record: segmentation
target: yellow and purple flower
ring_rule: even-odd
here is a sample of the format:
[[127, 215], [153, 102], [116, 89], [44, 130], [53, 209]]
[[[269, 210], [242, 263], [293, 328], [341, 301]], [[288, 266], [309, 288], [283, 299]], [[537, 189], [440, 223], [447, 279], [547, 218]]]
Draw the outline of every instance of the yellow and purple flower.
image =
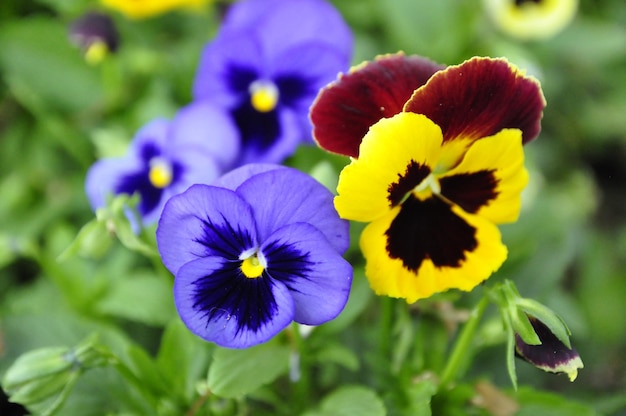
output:
[[69, 27], [68, 32], [70, 39], [74, 44], [81, 48], [85, 56], [86, 61], [91, 64], [96, 64], [103, 60], [106, 55], [117, 50], [119, 43], [119, 35], [113, 21], [110, 16], [102, 13], [88, 12], [83, 15], [72, 22]]
[[196, 183], [209, 183], [223, 173], [225, 165], [230, 165], [238, 150], [238, 134], [230, 119], [218, 108], [205, 104], [201, 107], [189, 107], [181, 109], [173, 120], [157, 119], [147, 124], [137, 132], [124, 157], [100, 159], [88, 171], [85, 185], [88, 198], [94, 211], [106, 205], [108, 196], [120, 194], [139, 194], [140, 200], [137, 209], [144, 225], [155, 224], [165, 203], [170, 197], [179, 193]]
[[333, 319], [341, 312], [348, 298], [352, 277], [352, 267], [342, 257], [349, 244], [348, 222], [338, 217], [332, 203], [332, 193], [310, 177], [294, 169], [272, 165], [246, 165], [229, 173], [215, 183], [219, 186], [195, 185], [167, 202], [157, 228], [158, 247], [164, 264], [175, 276], [174, 299], [180, 317], [191, 331], [206, 340], [228, 348], [246, 348], [269, 340], [293, 321], [309, 325], [318, 325]]
[[245, 0], [231, 6], [216, 38], [203, 50], [194, 85], [194, 100], [198, 102], [209, 101], [217, 103], [229, 111], [241, 134], [242, 148], [236, 165], [257, 162], [279, 163], [292, 154], [300, 143], [312, 143], [310, 122], [308, 118], [308, 110], [319, 90], [349, 66], [352, 47], [351, 32], [339, 13], [325, 0]]
[[342, 218], [369, 223], [361, 235], [360, 245], [366, 260], [366, 274], [376, 294], [402, 298], [410, 302], [453, 288], [469, 291], [488, 277], [506, 260], [507, 252], [496, 224], [516, 221], [520, 210], [520, 196], [528, 177], [523, 162], [523, 144], [538, 136], [545, 101], [538, 82], [503, 59], [477, 58], [444, 69], [427, 60], [396, 53], [357, 67], [321, 92], [311, 110], [315, 139], [322, 148], [353, 157], [340, 175], [335, 206]]
[[484, 0], [484, 5], [489, 16], [501, 31], [509, 35], [525, 40], [549, 38], [564, 29], [575, 17], [578, 7], [578, 0]]

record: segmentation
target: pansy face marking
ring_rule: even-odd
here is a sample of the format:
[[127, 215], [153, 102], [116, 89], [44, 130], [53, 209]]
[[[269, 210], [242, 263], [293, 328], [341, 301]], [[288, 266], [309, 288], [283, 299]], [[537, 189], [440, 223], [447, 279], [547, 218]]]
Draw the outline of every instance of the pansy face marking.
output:
[[242, 146], [234, 167], [249, 163], [279, 163], [292, 154], [300, 143], [312, 143], [311, 126], [308, 116], [308, 110], [320, 89], [343, 71], [348, 70], [353, 43], [350, 31], [340, 14], [326, 0], [263, 0], [246, 0], [237, 2], [230, 7], [217, 35], [205, 48], [202, 54], [194, 83], [194, 101], [199, 102], [208, 100], [217, 103], [229, 112], [239, 130]]
[[443, 145], [443, 136], [438, 126], [424, 116], [412, 113], [401, 113], [374, 124], [360, 146], [360, 157], [354, 160], [341, 172], [335, 206], [342, 217], [369, 222], [361, 237], [361, 247], [367, 261], [366, 272], [376, 293], [415, 300], [452, 287], [468, 290], [483, 280], [501, 265], [506, 257], [506, 249], [500, 241], [500, 235], [494, 223], [514, 220], [519, 212], [519, 193], [526, 183], [527, 174], [523, 167], [522, 139], [520, 129], [505, 129], [494, 136], [475, 141], [453, 166], [448, 162], [457, 158], [457, 148]]
[[192, 332], [206, 340], [225, 347], [244, 348], [267, 341], [293, 321], [310, 325], [319, 325], [336, 317], [346, 304], [352, 277], [352, 267], [342, 256], [349, 244], [348, 222], [340, 219], [332, 205], [333, 194], [313, 179], [291, 168], [269, 165], [246, 165], [225, 175], [216, 182], [217, 186], [195, 185], [167, 202], [157, 230], [157, 241], [164, 264], [175, 275], [174, 288], [175, 303], [181, 318]]

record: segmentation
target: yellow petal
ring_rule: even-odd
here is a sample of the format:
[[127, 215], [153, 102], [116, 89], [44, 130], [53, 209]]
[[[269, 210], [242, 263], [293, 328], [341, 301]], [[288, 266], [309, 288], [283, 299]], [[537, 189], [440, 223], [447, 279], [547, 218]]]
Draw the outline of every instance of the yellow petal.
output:
[[[528, 174], [524, 166], [524, 157], [522, 141], [522, 132], [517, 129], [504, 129], [493, 136], [477, 140], [470, 146], [461, 162], [452, 170], [444, 174], [441, 178], [449, 178], [459, 175], [470, 175], [477, 172], [490, 171], [495, 180], [492, 189], [482, 189], [483, 192], [491, 192], [493, 198], [487, 201], [476, 210], [471, 210], [472, 213], [483, 217], [497, 224], [517, 221], [521, 205], [521, 193], [528, 181]], [[445, 184], [442, 191], [444, 196], [449, 197], [454, 203], [464, 206], [461, 202], [446, 194]], [[464, 192], [469, 195], [472, 193], [471, 184], [469, 181]]]
[[120, 12], [132, 19], [138, 19], [147, 18], [168, 12], [177, 9], [192, 9], [199, 10], [210, 0], [123, 0], [101, 0], [102, 4], [110, 8]]

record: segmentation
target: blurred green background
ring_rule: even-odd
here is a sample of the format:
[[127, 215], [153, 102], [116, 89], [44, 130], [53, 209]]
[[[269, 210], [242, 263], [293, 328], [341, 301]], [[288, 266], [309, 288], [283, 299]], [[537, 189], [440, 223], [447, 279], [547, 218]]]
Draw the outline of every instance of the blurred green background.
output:
[[[73, 344], [96, 329], [110, 345], [122, 345], [128, 337], [154, 353], [163, 326], [175, 315], [167, 280], [154, 278], [162, 270], [113, 241], [111, 250], [100, 259], [74, 258], [59, 263], [56, 258], [70, 243], [82, 225], [94, 218], [82, 189], [86, 171], [98, 157], [122, 154], [135, 131], [153, 117], [170, 116], [190, 99], [190, 90], [200, 51], [218, 27], [221, 7], [209, 7], [202, 13], [175, 12], [145, 20], [129, 20], [111, 11], [122, 41], [118, 51], [97, 65], [87, 65], [79, 48], [68, 42], [67, 25], [88, 10], [105, 10], [96, 2], [84, 0], [5, 0], [0, 3], [0, 375], [22, 352], [43, 346]], [[540, 80], [547, 100], [541, 136], [526, 147], [531, 182], [524, 196], [524, 207], [519, 223], [502, 227], [510, 258], [493, 279], [511, 278], [524, 296], [535, 298], [559, 312], [573, 331], [572, 341], [586, 363], [575, 384], [518, 362], [520, 384], [546, 389], [588, 403], [600, 414], [626, 414], [626, 3], [622, 0], [582, 0], [575, 20], [554, 38], [537, 41], [521, 41], [501, 33], [487, 17], [481, 0], [333, 0], [353, 30], [356, 42], [354, 64], [381, 54], [401, 50], [452, 65], [476, 55], [504, 56]], [[488, 335], [488, 325], [484, 334], [485, 344], [471, 369], [472, 376], [490, 378], [496, 385], [508, 386], [502, 345]], [[121, 392], [113, 390], [92, 394], [112, 374], [95, 372], [76, 388], [81, 392], [77, 406], [100, 406]], [[306, 170], [327, 156], [316, 149], [302, 149], [289, 163]], [[367, 326], [363, 317], [351, 331]]]

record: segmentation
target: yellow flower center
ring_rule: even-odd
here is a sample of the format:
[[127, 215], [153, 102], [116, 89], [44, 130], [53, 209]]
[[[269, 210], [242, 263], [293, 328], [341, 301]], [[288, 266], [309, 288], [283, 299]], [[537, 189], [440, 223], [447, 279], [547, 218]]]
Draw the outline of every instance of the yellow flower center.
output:
[[258, 257], [258, 253], [255, 253], [243, 259], [240, 268], [245, 277], [252, 279], [260, 277], [265, 269], [264, 261]]
[[159, 157], [156, 157], [152, 159], [151, 158], [150, 163], [149, 180], [152, 185], [157, 188], [162, 189], [170, 185], [172, 181], [173, 177], [173, 173], [171, 163], [164, 159]]
[[435, 174], [431, 173], [418, 185], [413, 189], [413, 194], [421, 200], [428, 198], [433, 194], [438, 195], [441, 191], [441, 187], [438, 179]]
[[259, 112], [266, 113], [274, 110], [278, 102], [279, 96], [279, 91], [276, 85], [272, 81], [256, 80], [249, 86], [250, 98], [252, 107]]

